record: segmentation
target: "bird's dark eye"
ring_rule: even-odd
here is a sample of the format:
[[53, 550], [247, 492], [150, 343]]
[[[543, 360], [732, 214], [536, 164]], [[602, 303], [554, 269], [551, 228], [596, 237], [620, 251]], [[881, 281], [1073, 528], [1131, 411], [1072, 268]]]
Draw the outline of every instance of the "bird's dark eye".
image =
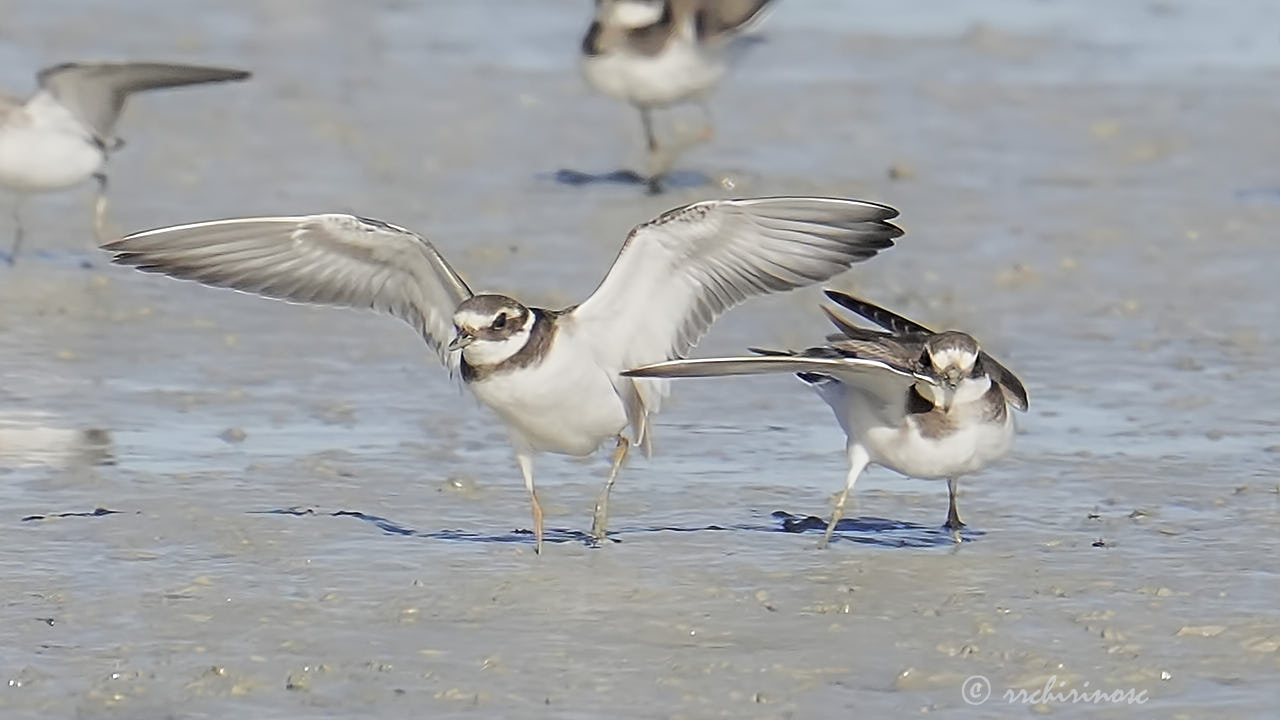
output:
[[507, 321], [507, 315], [504, 313], [497, 316], [492, 323], [491, 327], [495, 330], [501, 330], [505, 328]]

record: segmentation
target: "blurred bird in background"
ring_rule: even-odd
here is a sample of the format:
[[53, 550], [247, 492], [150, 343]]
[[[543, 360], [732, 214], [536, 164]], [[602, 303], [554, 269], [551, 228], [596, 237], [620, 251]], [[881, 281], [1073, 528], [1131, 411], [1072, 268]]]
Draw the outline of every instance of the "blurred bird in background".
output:
[[[643, 177], [651, 193], [660, 193], [662, 178], [670, 169], [677, 155], [692, 145], [711, 139], [713, 130], [705, 96], [714, 87], [745, 46], [743, 33], [757, 23], [772, 0], [596, 0], [594, 18], [582, 42], [581, 50], [584, 75], [597, 91], [632, 104], [640, 114], [648, 153]], [[687, 102], [699, 103], [706, 121], [702, 131], [661, 143], [655, 132], [653, 110]]]
[[26, 195], [68, 189], [92, 177], [98, 181], [94, 225], [100, 243], [106, 237], [105, 229], [107, 177], [104, 170], [109, 154], [124, 144], [113, 132], [128, 95], [139, 91], [206, 83], [249, 79], [250, 72], [224, 68], [145, 62], [67, 63], [46, 68], [37, 74], [39, 90], [26, 102], [0, 94], [0, 187], [16, 194], [13, 204], [14, 242], [5, 260], [13, 266], [23, 241], [24, 231], [21, 219], [21, 206]]

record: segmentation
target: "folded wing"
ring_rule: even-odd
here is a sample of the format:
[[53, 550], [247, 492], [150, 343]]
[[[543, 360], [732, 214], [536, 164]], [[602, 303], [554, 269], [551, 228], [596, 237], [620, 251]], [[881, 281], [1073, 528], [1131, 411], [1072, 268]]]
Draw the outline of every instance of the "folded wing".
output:
[[[826, 290], [827, 297], [843, 307], [876, 324], [898, 337], [930, 335], [934, 332], [924, 326], [864, 300], [836, 291]], [[1029, 406], [1029, 398], [1025, 388], [1017, 377], [1005, 366], [983, 351], [980, 355], [981, 363], [995, 383], [999, 385], [1007, 402], [1019, 411], [1026, 411]], [[827, 310], [828, 317], [852, 341], [867, 339], [867, 334], [876, 332], [856, 327]]]
[[428, 240], [413, 232], [380, 221], [339, 214], [303, 216], [250, 218], [195, 223], [140, 232], [106, 244], [103, 249], [114, 254], [113, 262], [150, 272], [291, 302], [378, 310], [398, 317], [414, 327], [447, 364], [447, 345], [453, 335], [452, 312], [473, 293]]

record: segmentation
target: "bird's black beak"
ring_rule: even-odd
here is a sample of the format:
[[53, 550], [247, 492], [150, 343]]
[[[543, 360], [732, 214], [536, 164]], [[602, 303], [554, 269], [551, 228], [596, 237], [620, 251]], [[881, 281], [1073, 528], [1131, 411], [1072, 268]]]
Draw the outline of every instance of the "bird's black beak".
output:
[[959, 382], [961, 378], [959, 372], [950, 369], [944, 374], [941, 385], [942, 395], [942, 402], [941, 407], [944, 412], [949, 412], [954, 401]]
[[459, 330], [456, 336], [450, 343], [448, 347], [449, 351], [460, 351], [476, 340], [475, 336], [463, 330]]

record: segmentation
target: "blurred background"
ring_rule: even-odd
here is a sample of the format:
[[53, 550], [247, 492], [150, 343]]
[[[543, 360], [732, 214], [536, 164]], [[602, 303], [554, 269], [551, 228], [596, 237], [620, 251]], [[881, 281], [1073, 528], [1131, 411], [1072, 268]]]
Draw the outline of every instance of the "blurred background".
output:
[[[1032, 396], [1012, 458], [960, 484], [970, 540], [954, 549], [934, 527], [945, 516], [946, 486], [873, 470], [858, 483], [850, 516], [887, 519], [818, 553], [815, 534], [782, 534], [773, 511], [824, 516], [844, 477], [843, 438], [825, 406], [788, 377], [679, 383], [658, 425], [656, 458], [630, 463], [610, 508], [622, 542], [595, 552], [570, 541], [536, 559], [522, 536], [528, 505], [501, 427], [441, 372], [413, 331], [387, 318], [274, 303], [113, 268], [91, 244], [91, 186], [26, 203], [27, 251], [15, 268], [0, 268], [0, 624], [11, 634], [0, 650], [2, 716], [213, 717], [246, 706], [262, 718], [470, 713], [534, 716], [784, 717], [817, 712], [969, 712], [960, 683], [981, 673], [996, 690], [983, 713], [1026, 712], [999, 700], [1003, 688], [1039, 688], [1052, 676], [1072, 687], [1146, 688], [1145, 714], [1255, 718], [1271, 710], [1280, 655], [1278, 378], [1280, 171], [1275, 152], [1280, 103], [1280, 5], [1270, 1], [985, 0], [962, 3], [873, 0], [778, 0], [749, 52], [709, 100], [717, 134], [676, 161], [679, 182], [657, 197], [625, 184], [565, 185], [556, 173], [639, 168], [642, 150], [635, 111], [586, 87], [576, 56], [593, 9], [587, 0], [428, 2], [0, 2], [0, 88], [25, 97], [39, 68], [74, 59], [143, 59], [245, 67], [256, 74], [247, 84], [137, 95], [118, 128], [127, 145], [111, 159], [112, 220], [120, 232], [225, 216], [342, 211], [378, 218], [427, 234], [473, 286], [557, 308], [580, 300], [597, 284], [630, 228], [672, 207], [707, 198], [809, 193], [864, 198], [899, 207], [907, 234], [895, 248], [835, 283], [928, 325], [967, 330], [1023, 378]], [[816, 289], [754, 302], [725, 316], [694, 354], [813, 344], [826, 332]], [[539, 459], [540, 490], [550, 527], [584, 530], [607, 460]], [[1099, 709], [1058, 704], [1039, 709], [1073, 718]]]

